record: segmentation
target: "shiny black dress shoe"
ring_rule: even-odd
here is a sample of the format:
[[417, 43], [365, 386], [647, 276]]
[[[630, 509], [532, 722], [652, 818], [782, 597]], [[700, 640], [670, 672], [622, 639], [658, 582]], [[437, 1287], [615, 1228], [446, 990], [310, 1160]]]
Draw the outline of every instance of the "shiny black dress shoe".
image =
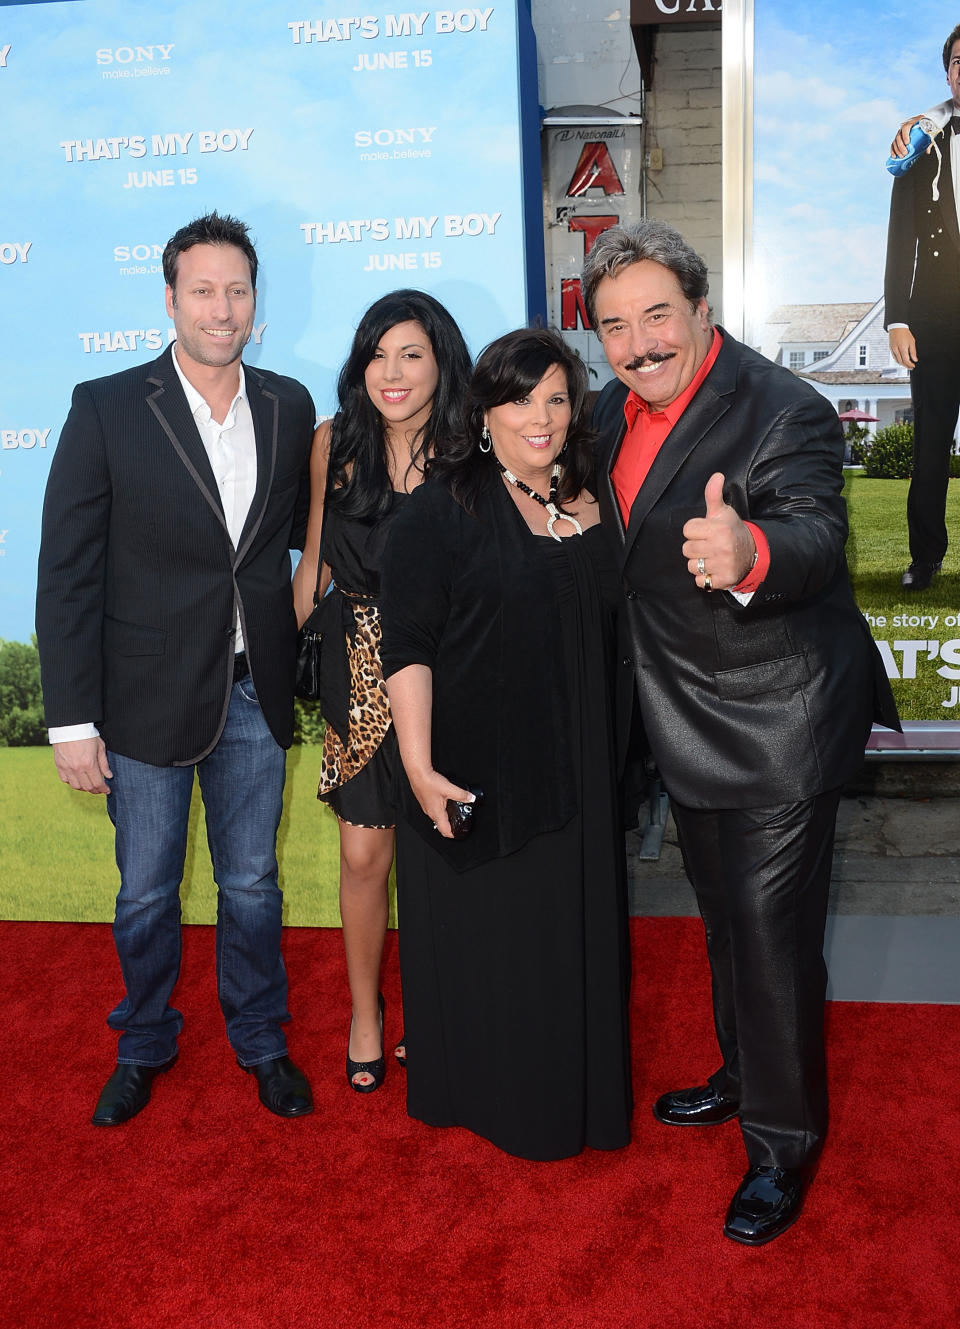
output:
[[723, 1229], [724, 1235], [740, 1243], [755, 1246], [772, 1241], [792, 1225], [799, 1215], [804, 1197], [807, 1175], [804, 1170], [763, 1166], [750, 1168], [730, 1203]]
[[703, 1126], [721, 1124], [736, 1117], [739, 1109], [737, 1101], [720, 1096], [711, 1086], [699, 1086], [693, 1088], [669, 1092], [661, 1096], [653, 1106], [654, 1116], [663, 1123], [674, 1125], [696, 1125]]
[[238, 1065], [257, 1079], [260, 1102], [272, 1112], [283, 1117], [295, 1117], [310, 1114], [313, 1110], [312, 1092], [305, 1076], [286, 1055], [251, 1066], [244, 1066], [238, 1061]]
[[935, 574], [941, 570], [942, 563], [929, 564], [916, 562], [912, 562], [901, 578], [901, 585], [905, 590], [919, 591], [929, 587]]
[[152, 1080], [172, 1067], [177, 1058], [176, 1054], [170, 1060], [157, 1066], [147, 1066], [119, 1063], [101, 1092], [91, 1123], [100, 1126], [110, 1126], [122, 1124], [140, 1112], [150, 1100]]

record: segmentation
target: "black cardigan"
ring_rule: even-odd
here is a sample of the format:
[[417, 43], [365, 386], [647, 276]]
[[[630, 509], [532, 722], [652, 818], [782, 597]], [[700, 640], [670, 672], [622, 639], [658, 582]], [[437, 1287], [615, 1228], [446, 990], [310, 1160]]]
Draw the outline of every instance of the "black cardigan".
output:
[[395, 793], [400, 814], [458, 871], [515, 851], [535, 835], [564, 825], [577, 810], [565, 721], [569, 711], [561, 652], [550, 648], [555, 639], [553, 576], [546, 556], [496, 475], [471, 514], [463, 510], [440, 480], [420, 485], [395, 520], [385, 554], [381, 591], [383, 677], [387, 678], [410, 664], [424, 664], [433, 671], [432, 762], [435, 769], [460, 785], [482, 788], [485, 800], [467, 840], [452, 841], [439, 836], [421, 810], [401, 770]]

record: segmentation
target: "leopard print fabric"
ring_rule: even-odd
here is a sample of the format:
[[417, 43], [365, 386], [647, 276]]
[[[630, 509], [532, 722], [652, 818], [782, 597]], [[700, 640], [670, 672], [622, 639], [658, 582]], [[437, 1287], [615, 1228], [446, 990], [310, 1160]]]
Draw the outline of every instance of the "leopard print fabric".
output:
[[348, 781], [368, 763], [382, 743], [391, 723], [389, 704], [381, 670], [379, 653], [381, 634], [379, 609], [375, 604], [356, 602], [351, 605], [355, 623], [355, 638], [345, 637], [345, 648], [349, 659], [350, 687], [347, 736], [343, 739], [326, 723], [323, 743], [321, 777], [317, 797], [322, 797]]

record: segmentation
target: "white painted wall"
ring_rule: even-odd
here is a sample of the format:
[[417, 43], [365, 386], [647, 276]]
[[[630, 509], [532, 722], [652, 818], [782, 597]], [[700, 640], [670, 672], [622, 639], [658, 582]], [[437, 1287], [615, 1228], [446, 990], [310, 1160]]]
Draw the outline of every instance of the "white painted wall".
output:
[[639, 114], [641, 81], [629, 25], [629, 3], [620, 7], [600, 0], [532, 0], [531, 13], [537, 39], [540, 104], [544, 108], [575, 104], [602, 105], [626, 114]]

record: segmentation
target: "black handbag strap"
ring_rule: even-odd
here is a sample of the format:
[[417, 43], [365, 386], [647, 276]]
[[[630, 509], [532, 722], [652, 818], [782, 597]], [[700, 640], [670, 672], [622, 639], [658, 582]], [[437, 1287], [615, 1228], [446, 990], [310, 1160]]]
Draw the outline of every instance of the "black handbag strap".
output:
[[323, 563], [323, 539], [327, 520], [329, 492], [329, 485], [324, 495], [324, 504], [318, 550], [317, 572], [313, 600], [314, 610], [318, 607], [320, 602], [319, 595], [319, 588]]

